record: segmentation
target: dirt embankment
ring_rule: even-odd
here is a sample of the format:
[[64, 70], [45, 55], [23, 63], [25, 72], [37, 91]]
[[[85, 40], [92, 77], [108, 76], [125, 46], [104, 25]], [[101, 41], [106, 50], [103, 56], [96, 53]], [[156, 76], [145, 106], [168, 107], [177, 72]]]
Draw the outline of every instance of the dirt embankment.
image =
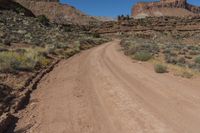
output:
[[31, 97], [31, 102], [27, 109], [20, 114], [20, 119], [15, 130], [16, 132], [23, 131], [34, 133], [59, 133], [63, 132], [72, 133], [131, 133], [135, 132], [140, 133], [199, 133], [200, 129], [199, 125], [200, 121], [199, 113], [200, 109], [200, 102], [199, 79], [192, 79], [192, 80], [176, 77], [170, 74], [164, 74], [162, 75], [154, 73], [152, 65], [145, 63], [135, 63], [121, 52], [120, 53], [119, 40], [111, 42], [81, 53], [65, 61], [63, 61], [49, 74], [42, 81]]

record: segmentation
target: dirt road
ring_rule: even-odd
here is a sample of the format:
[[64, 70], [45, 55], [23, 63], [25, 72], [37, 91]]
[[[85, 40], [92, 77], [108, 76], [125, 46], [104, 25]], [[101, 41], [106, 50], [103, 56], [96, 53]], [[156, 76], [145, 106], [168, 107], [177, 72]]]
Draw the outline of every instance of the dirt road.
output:
[[63, 61], [48, 75], [42, 80], [37, 90], [33, 93], [29, 106], [21, 113], [22, 117], [17, 124], [16, 133], [24, 132], [39, 133], [200, 133], [200, 79], [195, 79], [191, 80], [178, 77], [168, 74], [156, 74], [153, 69], [152, 65], [145, 63], [135, 63], [120, 51], [119, 40], [114, 41], [83, 52], [67, 60]]

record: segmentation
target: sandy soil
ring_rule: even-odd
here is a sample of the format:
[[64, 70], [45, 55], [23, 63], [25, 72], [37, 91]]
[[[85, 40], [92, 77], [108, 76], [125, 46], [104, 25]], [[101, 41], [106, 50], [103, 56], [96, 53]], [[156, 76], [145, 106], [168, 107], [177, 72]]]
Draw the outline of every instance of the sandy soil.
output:
[[83, 52], [69, 59], [61, 62], [53, 71], [42, 80], [37, 89], [33, 94], [29, 105], [20, 115], [21, 118], [17, 124], [16, 133], [26, 132], [31, 133], [200, 133], [200, 79], [194, 79], [190, 80], [168, 74], [159, 74], [155, 73], [151, 64], [145, 63], [138, 63], [125, 56], [118, 45], [119, 40], [114, 41]]

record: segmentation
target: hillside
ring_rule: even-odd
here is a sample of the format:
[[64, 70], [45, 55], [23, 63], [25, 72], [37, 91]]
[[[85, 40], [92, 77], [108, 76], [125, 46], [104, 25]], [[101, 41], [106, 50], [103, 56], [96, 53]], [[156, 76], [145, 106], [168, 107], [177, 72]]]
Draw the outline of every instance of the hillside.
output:
[[[0, 133], [199, 133], [200, 129], [200, 119], [199, 115], [200, 109], [200, 19], [200, 8], [192, 5], [188, 4], [186, 0], [161, 0], [160, 2], [142, 3], [136, 5], [133, 14], [142, 19], [136, 19], [127, 15], [118, 16], [117, 20], [110, 18], [100, 16], [96, 17], [91, 17], [71, 6], [66, 4], [61, 4], [59, 0], [0, 0]], [[102, 3], [106, 6], [110, 3]]]
[[77, 9], [67, 4], [63, 4], [59, 3], [59, 0], [21, 0], [14, 0], [19, 3], [25, 7], [31, 10], [36, 16], [39, 15], [44, 15], [48, 17], [52, 22], [55, 22], [61, 24], [69, 24], [69, 23], [85, 25], [91, 23], [93, 23], [97, 21], [98, 20], [94, 18], [83, 13]]
[[36, 16], [29, 10], [18, 3], [14, 2], [10, 0], [0, 0], [0, 133], [4, 133], [10, 130], [9, 126], [15, 123], [18, 118], [16, 112], [23, 108], [28, 101], [30, 94], [36, 87], [41, 78], [52, 70], [55, 65], [62, 59], [66, 59], [77, 53], [81, 51], [98, 45], [107, 41], [107, 39], [103, 38], [99, 35], [94, 33], [89, 33], [87, 29], [83, 26], [68, 24], [63, 25], [50, 22], [45, 16]]
[[132, 16], [136, 18], [142, 18], [148, 16], [181, 16], [181, 17], [185, 16], [198, 15], [200, 12], [200, 7], [195, 6], [188, 3], [187, 0], [162, 0], [158, 2], [140, 2], [133, 6], [132, 11]]

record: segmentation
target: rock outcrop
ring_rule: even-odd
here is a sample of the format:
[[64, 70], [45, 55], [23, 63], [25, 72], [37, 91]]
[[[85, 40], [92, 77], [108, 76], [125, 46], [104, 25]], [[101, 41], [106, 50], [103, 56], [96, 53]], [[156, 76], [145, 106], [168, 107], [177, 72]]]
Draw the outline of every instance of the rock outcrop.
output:
[[182, 16], [195, 15], [200, 13], [200, 7], [192, 5], [188, 3], [187, 4], [187, 0], [160, 0], [160, 2], [140, 2], [133, 6], [132, 11], [132, 16], [136, 18], [140, 18], [148, 16]]
[[14, 0], [19, 3], [25, 7], [31, 10], [36, 16], [39, 15], [44, 15], [48, 17], [52, 22], [55, 22], [61, 24], [69, 24], [69, 23], [85, 25], [96, 21], [98, 20], [94, 18], [85, 14], [73, 7], [67, 4], [63, 4], [59, 3], [59, 0]]
[[34, 14], [29, 10], [24, 7], [18, 3], [11, 0], [0, 0], [0, 10], [10, 10], [14, 11], [18, 13], [25, 14], [23, 15], [34, 17]]
[[94, 33], [94, 31], [101, 34], [112, 33], [132, 33], [140, 31], [140, 32], [153, 31], [160, 32], [162, 33], [166, 31], [171, 32], [176, 32], [181, 34], [184, 33], [190, 33], [193, 35], [200, 32], [200, 16], [195, 16], [181, 17], [167, 16], [161, 17], [148, 17], [141, 19], [134, 19], [132, 18], [128, 20], [121, 20], [117, 22], [113, 21], [106, 22], [102, 23], [99, 27], [92, 29]]

